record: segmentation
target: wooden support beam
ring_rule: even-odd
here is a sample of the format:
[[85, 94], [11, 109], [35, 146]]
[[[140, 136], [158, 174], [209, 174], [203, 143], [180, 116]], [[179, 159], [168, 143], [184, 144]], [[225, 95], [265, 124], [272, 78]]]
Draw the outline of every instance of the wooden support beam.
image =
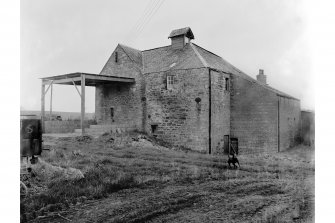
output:
[[46, 83], [50, 83], [52, 82], [54, 84], [60, 84], [69, 83], [69, 84], [73, 81], [81, 81], [81, 77], [76, 77], [72, 78], [69, 78], [57, 80], [45, 80]]
[[49, 85], [47, 89], [44, 93], [45, 95], [47, 93], [49, 89], [52, 85], [54, 81], [50, 81], [52, 82], [48, 82]]
[[41, 121], [42, 133], [46, 132], [45, 131], [44, 119], [45, 117], [45, 85], [43, 81], [42, 80], [41, 93]]
[[51, 87], [50, 92], [51, 90], [50, 97], [50, 120], [52, 120], [52, 102], [53, 90], [53, 86], [51, 82]]
[[80, 97], [81, 97], [81, 92], [80, 94], [79, 90], [76, 85], [74, 81], [72, 79], [72, 82], [76, 89]]
[[82, 135], [86, 134], [85, 133], [84, 123], [85, 115], [85, 74], [82, 74], [81, 77], [81, 123]]
[[111, 76], [95, 75], [85, 74], [87, 78], [92, 80], [107, 81], [113, 81], [122, 82], [131, 83], [135, 83], [135, 79], [133, 78], [117, 77]]

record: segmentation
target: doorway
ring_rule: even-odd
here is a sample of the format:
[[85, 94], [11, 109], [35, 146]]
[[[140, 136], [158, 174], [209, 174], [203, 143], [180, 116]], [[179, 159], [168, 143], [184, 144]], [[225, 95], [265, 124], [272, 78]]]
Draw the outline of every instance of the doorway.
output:
[[229, 152], [229, 135], [224, 135], [224, 146], [223, 150], [224, 148], [224, 153], [228, 154]]
[[111, 107], [110, 110], [110, 117], [112, 122], [114, 122], [114, 107]]

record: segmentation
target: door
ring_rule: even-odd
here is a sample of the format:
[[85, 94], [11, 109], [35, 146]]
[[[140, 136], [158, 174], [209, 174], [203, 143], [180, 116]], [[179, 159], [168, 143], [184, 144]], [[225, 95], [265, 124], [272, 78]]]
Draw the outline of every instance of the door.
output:
[[231, 150], [230, 152], [231, 154], [236, 153], [234, 154], [238, 155], [238, 139], [236, 138], [231, 138], [230, 141], [231, 146]]
[[229, 135], [224, 135], [224, 153], [228, 154], [229, 152]]

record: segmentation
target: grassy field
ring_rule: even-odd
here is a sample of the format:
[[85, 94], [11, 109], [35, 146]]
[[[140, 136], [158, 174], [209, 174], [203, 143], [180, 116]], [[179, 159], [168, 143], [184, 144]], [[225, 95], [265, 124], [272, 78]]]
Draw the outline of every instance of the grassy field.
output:
[[152, 139], [139, 139], [139, 133], [128, 133], [127, 135], [113, 134], [105, 134], [99, 137], [56, 138], [48, 137], [43, 140], [49, 151], [44, 151], [38, 164], [34, 165], [32, 174], [21, 175], [21, 179], [28, 187], [28, 194], [21, 197], [21, 222], [31, 221], [36, 222], [88, 222], [314, 222], [314, 149], [302, 145], [279, 154], [240, 155], [239, 160], [241, 165], [241, 169], [229, 169], [227, 165], [227, 157], [203, 154], [161, 146]]

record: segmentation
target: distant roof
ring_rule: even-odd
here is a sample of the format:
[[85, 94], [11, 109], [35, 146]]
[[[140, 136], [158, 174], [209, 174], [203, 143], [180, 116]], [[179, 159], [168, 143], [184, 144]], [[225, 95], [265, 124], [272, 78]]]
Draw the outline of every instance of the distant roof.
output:
[[311, 113], [315, 113], [315, 111], [314, 110], [302, 109], [301, 112]]
[[184, 35], [189, 38], [192, 39], [194, 39], [194, 36], [192, 31], [190, 27], [186, 27], [184, 28], [176, 29], [171, 32], [168, 38], [171, 38], [177, 36]]

